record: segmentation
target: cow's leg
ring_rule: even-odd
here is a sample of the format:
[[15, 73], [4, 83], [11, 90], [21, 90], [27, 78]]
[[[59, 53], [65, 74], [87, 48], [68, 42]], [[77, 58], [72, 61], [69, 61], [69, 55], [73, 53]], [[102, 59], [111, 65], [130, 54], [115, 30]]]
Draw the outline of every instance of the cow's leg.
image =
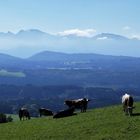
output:
[[86, 112], [87, 106], [88, 105], [84, 105], [84, 112]]
[[129, 111], [127, 107], [126, 109], [126, 114], [127, 116]]
[[126, 112], [126, 106], [127, 105], [123, 104], [123, 111]]
[[22, 116], [19, 116], [20, 121], [22, 121]]
[[128, 108], [128, 115], [131, 116], [131, 110], [132, 109]]
[[126, 111], [124, 111], [126, 116], [127, 114], [128, 116], [128, 108], [126, 106], [124, 110]]
[[84, 111], [84, 107], [82, 105], [81, 110], [82, 114]]
[[82, 112], [82, 106], [81, 108], [81, 114]]
[[85, 108], [83, 106], [83, 112], [85, 112]]
[[21, 122], [22, 118], [22, 117], [19, 117]]
[[123, 110], [126, 116], [127, 114], [128, 116], [128, 109], [126, 105], [124, 103], [123, 105]]
[[132, 107], [128, 107], [128, 115], [131, 116], [132, 114]]
[[84, 108], [84, 112], [86, 112], [86, 108]]
[[40, 118], [42, 115], [42, 111], [40, 109], [39, 114]]
[[131, 107], [130, 111], [130, 115], [134, 114], [133, 113], [133, 108]]

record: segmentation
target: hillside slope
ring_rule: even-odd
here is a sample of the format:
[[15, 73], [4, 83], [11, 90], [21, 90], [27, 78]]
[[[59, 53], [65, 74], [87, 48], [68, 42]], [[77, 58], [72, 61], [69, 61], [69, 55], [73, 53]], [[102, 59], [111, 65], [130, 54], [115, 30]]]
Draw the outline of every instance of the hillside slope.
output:
[[49, 139], [56, 140], [79, 140], [77, 139], [84, 140], [140, 140], [140, 103], [135, 103], [136, 108], [135, 108], [134, 112], [134, 116], [130, 117], [123, 114], [121, 106], [115, 106], [104, 108], [92, 110], [90, 110], [86, 113], [79, 113], [76, 115], [70, 117], [58, 119], [52, 119], [51, 117], [47, 118], [48, 117], [33, 119], [28, 121], [16, 122], [5, 124], [0, 124], [0, 139], [7, 140], [40, 140], [45, 140]]

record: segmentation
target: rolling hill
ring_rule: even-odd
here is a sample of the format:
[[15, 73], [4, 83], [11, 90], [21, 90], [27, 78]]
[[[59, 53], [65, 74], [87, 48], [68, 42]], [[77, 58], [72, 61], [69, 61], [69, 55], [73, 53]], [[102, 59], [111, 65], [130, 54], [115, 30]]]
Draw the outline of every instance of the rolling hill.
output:
[[140, 103], [135, 103], [136, 109], [135, 107], [134, 113], [132, 117], [126, 116], [123, 114], [121, 106], [114, 106], [103, 108], [91, 110], [89, 110], [85, 113], [76, 113], [78, 114], [70, 117], [69, 117], [57, 119], [53, 119], [50, 117], [46, 117], [33, 119], [26, 121], [19, 122], [19, 121], [14, 122], [0, 125], [0, 139], [9, 140], [23, 140], [35, 140], [33, 139], [40, 140], [47, 140], [45, 139], [54, 140], [66, 140], [64, 139], [71, 140], [86, 140], [84, 139], [93, 140], [128, 140], [126, 139], [133, 140], [139, 140], [140, 138], [140, 112], [139, 114]]
[[[32, 104], [50, 107], [55, 110], [63, 108], [61, 105], [65, 99], [74, 99], [86, 97], [96, 100], [96, 106], [94, 103], [89, 107], [96, 107], [119, 103], [119, 99], [124, 92], [127, 92], [135, 96], [137, 100], [140, 100], [140, 89], [139, 85], [140, 81], [140, 58], [119, 56], [102, 55], [89, 53], [89, 54], [82, 53], [80, 54], [70, 54], [57, 52], [43, 51], [27, 59], [22, 59], [3, 54], [1, 54], [0, 73], [0, 92], [1, 90], [0, 99], [0, 111], [6, 113], [12, 113], [17, 111], [20, 106], [27, 105], [32, 106]], [[55, 103], [57, 102], [57, 108]]]
[[22, 58], [21, 60], [20, 58], [9, 55], [2, 53], [0, 53], [0, 64], [7, 64], [8, 65], [10, 63], [21, 62]]
[[22, 78], [20, 79], [8, 77], [4, 78], [0, 76], [0, 84], [13, 84], [17, 85], [18, 84], [23, 85], [27, 84], [44, 85], [80, 85], [107, 86], [119, 86], [124, 87], [129, 86], [134, 87], [139, 87], [140, 58], [133, 57], [119, 56], [104, 55], [89, 53], [88, 54], [84, 53], [76, 53], [72, 54], [56, 52], [47, 51], [43, 51], [32, 56], [26, 59], [22, 59], [14, 57], [4, 54], [0, 54], [0, 70], [3, 70], [13, 72], [20, 72], [25, 74], [26, 78]]

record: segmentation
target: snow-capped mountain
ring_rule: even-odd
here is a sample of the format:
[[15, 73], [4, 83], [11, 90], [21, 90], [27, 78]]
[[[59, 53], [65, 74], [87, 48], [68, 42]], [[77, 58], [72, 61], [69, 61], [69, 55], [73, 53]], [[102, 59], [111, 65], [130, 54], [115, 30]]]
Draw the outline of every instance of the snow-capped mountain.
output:
[[116, 55], [135, 56], [140, 57], [140, 42], [137, 38], [133, 39], [128, 38], [124, 36], [110, 33], [103, 33], [92, 36], [88, 36], [88, 34], [86, 35], [80, 36], [77, 34], [52, 34], [41, 31], [37, 29], [31, 29], [29, 30], [21, 30], [17, 33], [8, 32], [6, 33], [0, 32], [0, 52], [20, 57], [27, 57], [37, 52], [46, 50], [73, 53], [95, 53], [112, 55]]

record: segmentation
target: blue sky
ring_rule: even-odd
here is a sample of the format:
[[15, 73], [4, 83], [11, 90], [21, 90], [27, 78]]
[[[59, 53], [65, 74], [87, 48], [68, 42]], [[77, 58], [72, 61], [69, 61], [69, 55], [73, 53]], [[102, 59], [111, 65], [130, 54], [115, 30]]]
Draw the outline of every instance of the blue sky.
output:
[[[0, 0], [0, 32], [6, 32], [10, 31], [16, 33], [21, 29], [25, 30], [32, 29], [38, 29], [45, 32], [51, 33], [58, 34], [62, 36], [73, 35], [90, 38], [100, 33], [111, 33], [123, 35], [130, 38], [136, 38], [140, 40], [140, 20], [139, 16], [140, 12], [140, 0]], [[104, 40], [108, 38], [105, 37], [100, 38], [99, 44], [93, 44], [97, 42], [93, 42], [88, 40], [77, 40], [77, 37], [73, 42], [70, 40], [65, 38], [58, 41], [42, 39], [34, 40], [34, 36], [31, 40], [27, 39], [0, 38], [0, 52], [11, 54], [9, 55], [21, 56], [21, 51], [24, 58], [25, 57], [43, 50], [73, 52], [89, 52], [105, 54], [117, 55], [121, 55], [136, 56], [135, 53], [139, 53], [136, 55], [140, 57], [139, 45], [139, 41], [131, 43], [132, 42], [125, 42], [122, 47], [122, 42], [117, 42], [121, 44], [114, 43], [113, 45], [111, 41]], [[108, 47], [108, 42], [110, 43], [110, 47]]]
[[120, 34], [128, 36], [137, 35], [135, 36], [140, 36], [140, 20], [139, 16], [140, 12], [140, 0], [0, 0], [0, 31], [5, 32], [9, 30], [15, 32], [19, 31], [21, 29], [25, 29], [36, 28], [48, 32], [54, 33], [66, 30], [73, 29], [78, 29], [82, 30], [87, 29], [96, 29], [97, 33], [104, 32], [108, 32]]

